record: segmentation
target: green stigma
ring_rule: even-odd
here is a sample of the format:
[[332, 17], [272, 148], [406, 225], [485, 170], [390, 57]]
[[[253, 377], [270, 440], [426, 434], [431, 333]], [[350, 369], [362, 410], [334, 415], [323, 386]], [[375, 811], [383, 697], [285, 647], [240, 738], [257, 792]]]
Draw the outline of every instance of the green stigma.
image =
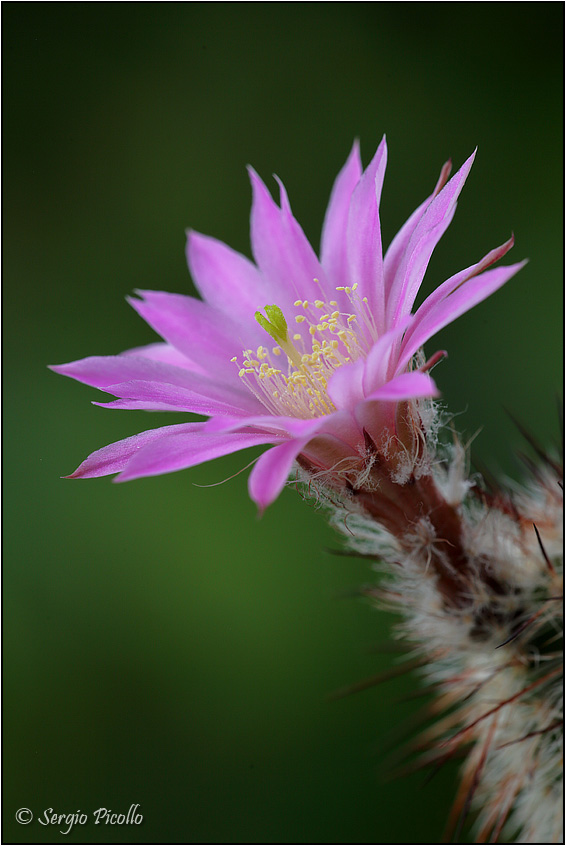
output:
[[255, 313], [255, 319], [259, 324], [276, 342], [285, 344], [288, 337], [288, 327], [282, 311], [277, 305], [265, 305], [265, 311], [267, 318], [259, 311]]
[[295, 367], [300, 368], [302, 363], [302, 359], [301, 355], [289, 338], [288, 331], [288, 326], [282, 311], [277, 305], [265, 305], [266, 318], [260, 311], [255, 313], [255, 319], [264, 330], [279, 344]]

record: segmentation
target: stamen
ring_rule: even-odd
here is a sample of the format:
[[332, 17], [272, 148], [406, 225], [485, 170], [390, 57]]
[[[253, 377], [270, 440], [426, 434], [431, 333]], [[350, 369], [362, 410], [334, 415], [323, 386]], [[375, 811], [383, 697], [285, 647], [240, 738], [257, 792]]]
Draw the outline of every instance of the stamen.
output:
[[[338, 311], [338, 301], [332, 300], [328, 303], [318, 298], [311, 305], [308, 300], [297, 299], [293, 306], [306, 312], [294, 316], [295, 324], [305, 324], [309, 332], [306, 336], [298, 332], [290, 336], [287, 321], [281, 309], [275, 305], [265, 306], [265, 314], [257, 311], [255, 316], [258, 323], [279, 345], [269, 348], [259, 345], [255, 351], [250, 349], [243, 351], [243, 367], [238, 370], [240, 378], [270, 413], [277, 415], [287, 415], [305, 419], [331, 414], [336, 410], [327, 393], [328, 380], [339, 367], [365, 357], [377, 339], [376, 327], [366, 298], [361, 298], [355, 293], [359, 284], [336, 288], [344, 292], [352, 305], [352, 312]], [[281, 357], [283, 352], [287, 358], [286, 373], [272, 364], [271, 355]], [[314, 309], [325, 312], [315, 317]], [[310, 351], [307, 343], [310, 336]], [[231, 360], [237, 364], [237, 357]]]

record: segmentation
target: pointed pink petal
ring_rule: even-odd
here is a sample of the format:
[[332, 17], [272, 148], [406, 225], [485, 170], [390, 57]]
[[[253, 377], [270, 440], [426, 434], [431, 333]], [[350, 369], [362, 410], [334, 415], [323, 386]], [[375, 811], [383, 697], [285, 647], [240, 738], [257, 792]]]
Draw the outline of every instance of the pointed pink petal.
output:
[[151, 344], [129, 349], [121, 353], [122, 356], [131, 355], [146, 358], [190, 370], [194, 370], [194, 366], [192, 362], [178, 350], [169, 344], [160, 342], [156, 342]]
[[293, 215], [286, 190], [280, 178], [275, 175], [280, 191], [281, 218], [287, 239], [287, 248], [289, 252], [289, 259], [300, 279], [307, 279], [310, 283], [316, 280], [315, 284], [311, 288], [311, 296], [320, 298], [320, 291], [326, 291], [326, 277], [318, 258], [299, 223]]
[[486, 271], [479, 276], [471, 279], [434, 305], [419, 322], [415, 322], [415, 327], [410, 337], [405, 339], [402, 354], [399, 359], [399, 368], [406, 366], [413, 354], [429, 339], [444, 327], [485, 299], [503, 285], [527, 263], [521, 262], [517, 264]]
[[206, 431], [212, 433], [221, 433], [233, 432], [251, 426], [257, 429], [274, 430], [281, 435], [296, 437], [312, 437], [318, 430], [322, 428], [328, 418], [318, 418], [304, 419], [286, 416], [264, 415], [254, 415], [243, 418], [223, 416], [214, 418], [206, 422]]
[[380, 331], [383, 327], [384, 306], [383, 293], [383, 279], [382, 246], [379, 213], [379, 206], [387, 159], [387, 149], [384, 137], [372, 161], [361, 177], [352, 195], [347, 230], [347, 240], [349, 275], [349, 281], [342, 283], [350, 286], [358, 282], [360, 298], [367, 297], [369, 307]]
[[416, 371], [409, 373], [404, 373], [394, 378], [374, 391], [366, 397], [367, 402], [375, 400], [398, 402], [404, 400], [420, 397], [434, 397], [439, 395], [438, 389], [431, 377], [427, 374]]
[[286, 314], [288, 319], [294, 300], [312, 300], [320, 298], [320, 287], [313, 279], [322, 277], [322, 269], [299, 224], [294, 220], [283, 190], [282, 194], [283, 210], [277, 206], [263, 182], [253, 169], [249, 167], [249, 172], [253, 193], [251, 217], [251, 240], [253, 254], [257, 264], [268, 282], [273, 292], [273, 303], [277, 304]]
[[103, 476], [119, 472], [123, 470], [134, 455], [139, 451], [156, 440], [172, 435], [195, 436], [202, 431], [203, 423], [187, 423], [148, 430], [141, 433], [116, 442], [94, 452], [67, 478], [91, 478]]
[[255, 416], [243, 418], [223, 416], [213, 418], [205, 423], [205, 432], [229, 432], [245, 430], [249, 426], [253, 426], [257, 430], [272, 431], [280, 436], [307, 439], [317, 438], [322, 434], [331, 434], [339, 438], [353, 448], [363, 440], [360, 429], [352, 415], [352, 408], [348, 407], [330, 414], [306, 420], [298, 418], [269, 416]]
[[244, 420], [238, 418], [216, 417], [206, 422], [205, 427], [205, 432], [218, 432], [241, 431], [250, 425], [259, 430], [271, 431], [281, 436], [302, 439], [308, 444], [314, 439], [319, 440], [327, 435], [340, 439], [341, 443], [347, 445], [350, 455], [363, 440], [363, 435], [349, 408], [317, 418], [305, 420], [286, 417], [251, 417]]
[[261, 512], [276, 499], [284, 486], [296, 458], [308, 441], [304, 439], [294, 439], [274, 447], [262, 454], [251, 472], [248, 483], [248, 487], [251, 499], [258, 505]]
[[350, 285], [348, 261], [347, 256], [347, 225], [352, 194], [362, 174], [362, 167], [357, 139], [344, 166], [336, 178], [331, 194], [324, 221], [321, 242], [321, 263], [327, 275], [329, 285], [334, 287]]
[[[185, 388], [169, 384], [152, 381], [133, 380], [126, 382], [110, 385], [105, 390], [122, 400], [120, 407], [124, 409], [128, 408], [127, 402], [135, 403], [129, 407], [149, 410], [170, 410], [185, 411], [209, 416], [215, 414], [246, 415], [245, 411], [229, 402], [230, 396], [229, 392], [221, 391], [225, 396], [225, 401], [216, 400], [203, 396]], [[111, 403], [112, 407], [117, 407], [115, 403]], [[106, 405], [101, 403], [94, 403], [100, 405]]]
[[201, 430], [187, 433], [173, 433], [154, 440], [134, 455], [120, 475], [115, 481], [126, 481], [142, 477], [164, 474], [187, 468], [250, 447], [280, 441], [274, 434], [256, 433], [237, 433], [226, 435], [208, 435]]
[[364, 393], [366, 396], [378, 388], [398, 369], [396, 358], [392, 354], [400, 341], [402, 336], [413, 319], [411, 314], [402, 319], [397, 327], [381, 335], [370, 351], [365, 362], [362, 384]]
[[346, 364], [336, 370], [331, 377], [328, 383], [327, 392], [334, 405], [338, 409], [352, 409], [356, 403], [364, 398], [363, 388], [362, 383], [365, 365], [364, 359], [360, 359], [352, 364]]
[[387, 324], [394, 325], [404, 315], [410, 312], [421, 284], [432, 253], [451, 221], [455, 212], [456, 202], [471, 168], [475, 155], [475, 151], [428, 206], [418, 222], [410, 238], [390, 288], [387, 306]]
[[[220, 383], [196, 373], [157, 361], [128, 354], [116, 356], [94, 356], [66, 364], [50, 367], [56, 372], [68, 376], [88, 385], [113, 393], [113, 388], [127, 382], [155, 382], [165, 386], [160, 399], [166, 395], [168, 386], [172, 386], [192, 392], [196, 399], [208, 398], [211, 402], [231, 407], [239, 412], [258, 413], [262, 406], [248, 390], [237, 384], [233, 386]], [[121, 398], [135, 399], [135, 396]]]
[[411, 215], [393, 239], [384, 257], [384, 284], [386, 303], [393, 282], [404, 254], [414, 231], [424, 212], [446, 183], [451, 169], [451, 161], [447, 161], [443, 167], [433, 192]]
[[128, 354], [113, 356], [92, 356], [65, 364], [50, 366], [55, 372], [68, 376], [86, 384], [103, 390], [109, 385], [133, 379], [153, 380], [189, 388], [193, 383], [195, 376], [189, 371], [151, 359], [139, 357], [130, 352]]
[[201, 234], [194, 231], [189, 231], [186, 251], [189, 268], [193, 279], [201, 294], [208, 304], [226, 314], [233, 320], [249, 327], [246, 338], [245, 346], [256, 346], [263, 341], [263, 335], [256, 341], [262, 331], [254, 319], [255, 312], [263, 308], [271, 295], [257, 268], [247, 258], [216, 239]]
[[243, 346], [247, 347], [240, 325], [207, 304], [187, 296], [162, 292], [144, 290], [135, 292], [144, 299], [127, 298], [129, 302], [145, 321], [169, 343], [181, 351], [202, 374], [213, 374], [229, 382], [237, 378], [237, 371], [230, 359], [240, 354]]
[[[187, 408], [181, 408], [173, 403], [161, 402], [157, 401], [141, 400], [118, 399], [107, 403], [93, 401], [92, 404], [99, 407], [114, 410], [135, 410], [153, 412], [167, 412], [172, 411], [176, 412], [183, 411], [191, 411]], [[197, 411], [192, 412], [206, 414], [213, 412]]]
[[513, 235], [508, 241], [488, 253], [477, 263], [455, 274], [435, 289], [424, 301], [415, 314], [415, 321], [410, 331], [404, 339], [405, 343], [413, 332], [431, 310], [446, 297], [470, 279], [481, 273], [505, 255], [514, 245]]

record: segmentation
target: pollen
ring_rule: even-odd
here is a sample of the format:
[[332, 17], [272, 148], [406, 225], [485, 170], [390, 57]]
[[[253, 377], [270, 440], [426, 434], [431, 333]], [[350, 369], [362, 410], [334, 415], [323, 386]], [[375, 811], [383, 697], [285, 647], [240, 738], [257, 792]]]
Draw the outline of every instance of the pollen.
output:
[[[293, 315], [297, 330], [292, 336], [287, 330], [289, 314], [285, 315], [277, 305], [265, 307], [266, 318], [261, 312], [256, 312], [256, 320], [270, 336], [279, 342], [268, 350], [265, 346], [243, 350], [243, 367], [239, 366], [237, 357], [230, 360], [238, 365], [239, 378], [271, 414], [307, 419], [333, 414], [336, 409], [327, 392], [329, 380], [337, 369], [366, 356], [378, 337], [374, 321], [365, 299], [356, 294], [358, 284], [336, 288], [347, 296], [351, 310], [341, 311], [338, 301], [317, 299], [313, 302], [297, 298], [292, 306], [301, 313]], [[280, 360], [274, 365], [275, 356]]]

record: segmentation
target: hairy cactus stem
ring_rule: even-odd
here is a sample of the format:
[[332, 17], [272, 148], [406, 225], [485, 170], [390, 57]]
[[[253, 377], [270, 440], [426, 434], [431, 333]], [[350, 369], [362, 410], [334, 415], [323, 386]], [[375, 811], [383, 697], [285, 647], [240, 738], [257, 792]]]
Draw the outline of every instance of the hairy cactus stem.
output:
[[386, 484], [381, 484], [376, 491], [358, 490], [352, 489], [352, 496], [365, 512], [391, 532], [403, 547], [408, 531], [425, 514], [432, 524], [441, 549], [433, 545], [430, 550], [430, 566], [436, 571], [438, 588], [447, 604], [457, 608], [463, 608], [471, 603], [468, 574], [471, 566], [463, 546], [461, 520], [457, 510], [443, 499], [431, 476], [423, 476], [417, 479], [412, 475], [406, 484], [396, 486], [395, 498], [398, 502], [384, 502]]
[[[436, 541], [430, 548], [430, 565], [436, 573], [438, 589], [448, 606], [461, 609], [471, 604], [470, 578], [474, 575], [477, 579], [478, 561], [471, 562], [464, 546], [461, 514], [457, 507], [447, 502], [430, 472], [417, 476], [413, 472], [405, 483], [395, 482], [395, 464], [381, 453], [369, 434], [364, 431], [367, 452], [372, 456], [372, 466], [368, 485], [360, 489], [350, 486], [352, 497], [365, 512], [391, 532], [403, 547], [406, 543], [407, 533], [425, 515], [434, 529]], [[414, 436], [414, 419], [406, 423], [407, 432], [411, 434], [413, 451], [417, 453], [422, 449], [423, 440]], [[486, 573], [487, 567], [484, 563], [481, 567], [485, 581], [495, 594], [503, 592], [501, 586]]]

